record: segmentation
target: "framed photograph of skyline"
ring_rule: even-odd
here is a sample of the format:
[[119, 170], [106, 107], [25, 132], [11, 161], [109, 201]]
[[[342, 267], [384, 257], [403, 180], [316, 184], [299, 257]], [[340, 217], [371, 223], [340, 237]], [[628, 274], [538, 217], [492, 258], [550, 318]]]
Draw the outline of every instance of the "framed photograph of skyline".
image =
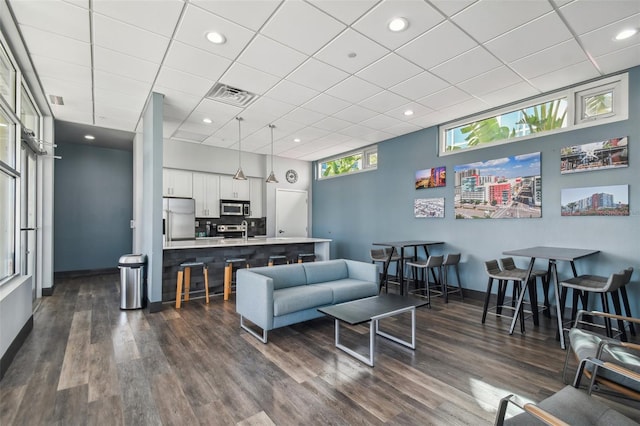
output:
[[561, 174], [565, 174], [588, 171], [628, 167], [628, 137], [622, 137], [579, 145], [568, 146], [561, 149]]
[[617, 185], [575, 188], [566, 188], [561, 190], [561, 216], [629, 216], [629, 203], [628, 199], [629, 189], [629, 185], [626, 184], [622, 185]]
[[542, 191], [541, 178], [541, 152], [531, 153], [481, 162], [477, 162], [454, 167], [455, 177], [455, 197], [454, 202], [456, 219], [494, 219], [541, 218]]
[[438, 187], [442, 187], [446, 186], [446, 167], [442, 166], [444, 167], [439, 167], [420, 170], [415, 173], [415, 189], [421, 189]]
[[417, 218], [444, 218], [444, 198], [429, 198], [427, 199], [415, 199], [414, 204], [414, 216]]

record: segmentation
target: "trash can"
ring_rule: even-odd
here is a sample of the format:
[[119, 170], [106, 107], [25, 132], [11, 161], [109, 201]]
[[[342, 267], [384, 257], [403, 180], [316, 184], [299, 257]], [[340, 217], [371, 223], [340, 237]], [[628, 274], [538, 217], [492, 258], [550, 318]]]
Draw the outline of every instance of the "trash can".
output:
[[145, 268], [147, 259], [145, 255], [141, 254], [128, 254], [120, 257], [118, 266], [121, 274], [121, 298], [120, 309], [138, 309], [142, 308], [144, 293]]

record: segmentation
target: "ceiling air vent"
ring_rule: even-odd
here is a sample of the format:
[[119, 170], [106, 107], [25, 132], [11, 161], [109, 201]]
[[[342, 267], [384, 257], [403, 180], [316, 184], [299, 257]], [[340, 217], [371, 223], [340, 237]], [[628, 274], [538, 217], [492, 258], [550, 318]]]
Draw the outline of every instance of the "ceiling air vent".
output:
[[256, 94], [237, 88], [223, 84], [217, 83], [211, 90], [206, 97], [210, 99], [228, 104], [239, 107], [246, 107], [256, 98]]

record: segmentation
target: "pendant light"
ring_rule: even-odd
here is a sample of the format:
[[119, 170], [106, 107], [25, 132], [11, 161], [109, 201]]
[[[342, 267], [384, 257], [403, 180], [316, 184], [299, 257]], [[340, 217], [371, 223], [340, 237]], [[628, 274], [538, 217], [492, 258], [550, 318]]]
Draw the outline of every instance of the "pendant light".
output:
[[272, 124], [268, 124], [271, 131], [271, 172], [267, 178], [265, 183], [279, 183], [275, 176], [273, 169], [273, 147], [274, 145], [273, 130], [276, 126]]
[[247, 180], [247, 179], [242, 170], [241, 165], [241, 121], [244, 120], [240, 117], [236, 117], [236, 120], [238, 120], [238, 136], [239, 134], [238, 143], [238, 169], [234, 175], [233, 178], [235, 180]]

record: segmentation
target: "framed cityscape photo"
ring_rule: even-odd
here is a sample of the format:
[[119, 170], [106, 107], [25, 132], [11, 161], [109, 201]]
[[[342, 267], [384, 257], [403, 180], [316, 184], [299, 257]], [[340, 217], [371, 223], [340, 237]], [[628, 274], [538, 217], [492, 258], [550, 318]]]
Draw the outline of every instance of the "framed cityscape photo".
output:
[[628, 167], [628, 137], [624, 137], [578, 145], [569, 146], [561, 149], [561, 174], [567, 174], [572, 173], [617, 168]]
[[429, 198], [427, 199], [415, 199], [414, 204], [414, 216], [417, 218], [444, 218], [444, 198]]
[[444, 167], [439, 167], [420, 170], [415, 173], [415, 189], [421, 189], [438, 187], [442, 187], [446, 186], [446, 167], [442, 166]]
[[618, 185], [572, 188], [566, 188], [561, 190], [561, 216], [629, 216], [629, 185], [623, 185]]
[[533, 153], [462, 165], [454, 167], [455, 177], [455, 197], [454, 202], [456, 219], [503, 219], [526, 218], [540, 218], [542, 197], [541, 184], [541, 152]]

